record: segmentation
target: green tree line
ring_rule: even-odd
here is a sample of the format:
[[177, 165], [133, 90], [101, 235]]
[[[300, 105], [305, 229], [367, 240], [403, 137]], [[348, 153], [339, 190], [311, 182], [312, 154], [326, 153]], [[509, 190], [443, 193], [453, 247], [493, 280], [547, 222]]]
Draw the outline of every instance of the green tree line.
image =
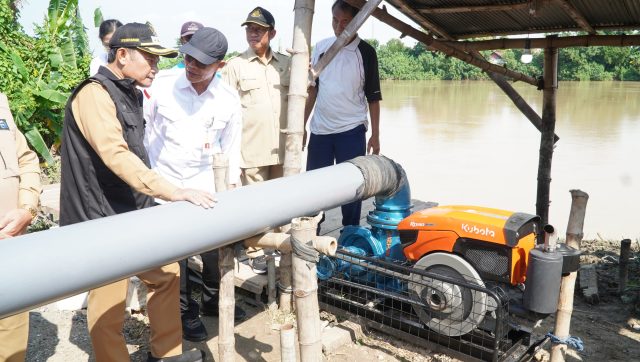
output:
[[[483, 71], [456, 58], [449, 57], [439, 52], [430, 52], [421, 42], [412, 47], [408, 47], [398, 39], [392, 39], [382, 46], [376, 39], [367, 41], [377, 50], [381, 79], [392, 80], [477, 80], [490, 79]], [[597, 47], [581, 47], [563, 48], [559, 50], [559, 79], [569, 81], [604, 81], [608, 80], [629, 81], [640, 81], [640, 55], [637, 47]], [[543, 55], [541, 51], [532, 51], [533, 61], [527, 65], [520, 61], [523, 50], [514, 49], [496, 51], [507, 68], [532, 76], [542, 75]], [[487, 60], [492, 56], [492, 51], [481, 52]]]

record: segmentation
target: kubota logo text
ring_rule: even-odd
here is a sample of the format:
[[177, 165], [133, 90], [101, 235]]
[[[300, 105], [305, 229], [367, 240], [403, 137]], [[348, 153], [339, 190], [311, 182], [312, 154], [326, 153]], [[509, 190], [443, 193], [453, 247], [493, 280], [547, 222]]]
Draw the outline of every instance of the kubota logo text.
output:
[[487, 227], [483, 228], [485, 229], [478, 228], [476, 225], [462, 224], [461, 225], [462, 230], [468, 233], [472, 233], [474, 234], [492, 237], [495, 237], [495, 232]]

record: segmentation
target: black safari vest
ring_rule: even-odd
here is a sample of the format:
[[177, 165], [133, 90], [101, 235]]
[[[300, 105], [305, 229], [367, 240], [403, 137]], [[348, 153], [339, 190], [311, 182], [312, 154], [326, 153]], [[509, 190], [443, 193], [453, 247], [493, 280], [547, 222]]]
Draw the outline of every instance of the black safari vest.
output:
[[[71, 105], [78, 92], [90, 82], [99, 82], [106, 90], [115, 104], [117, 116], [123, 131], [123, 137], [131, 152], [137, 155], [149, 168], [149, 159], [143, 143], [145, 125], [142, 110], [142, 95], [131, 79], [119, 79], [106, 68], [102, 66], [97, 74], [86, 80], [77, 87], [70, 97], [66, 106], [62, 137], [61, 158], [60, 224], [67, 225], [148, 207], [153, 204], [153, 198], [138, 192], [133, 189], [109, 169], [86, 140], [80, 131], [73, 114]], [[96, 117], [92, 122], [105, 122]]]

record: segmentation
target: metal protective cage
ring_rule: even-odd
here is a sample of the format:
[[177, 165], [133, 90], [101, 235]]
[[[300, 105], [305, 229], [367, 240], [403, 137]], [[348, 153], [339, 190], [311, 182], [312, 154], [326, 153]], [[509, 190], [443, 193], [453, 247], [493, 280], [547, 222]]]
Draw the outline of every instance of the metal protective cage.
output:
[[[445, 353], [467, 360], [503, 361], [517, 359], [514, 355], [526, 350], [529, 343], [529, 333], [510, 329], [508, 318], [508, 297], [499, 292], [485, 288], [482, 283], [475, 283], [467, 278], [453, 277], [416, 269], [405, 263], [393, 263], [340, 250], [335, 257], [323, 257], [318, 269], [333, 266], [333, 271], [324, 275], [319, 282], [319, 296], [321, 308], [344, 317], [358, 316], [359, 322], [365, 325], [436, 351]], [[449, 308], [442, 309], [444, 299], [448, 301]], [[471, 305], [470, 300], [479, 305]]]

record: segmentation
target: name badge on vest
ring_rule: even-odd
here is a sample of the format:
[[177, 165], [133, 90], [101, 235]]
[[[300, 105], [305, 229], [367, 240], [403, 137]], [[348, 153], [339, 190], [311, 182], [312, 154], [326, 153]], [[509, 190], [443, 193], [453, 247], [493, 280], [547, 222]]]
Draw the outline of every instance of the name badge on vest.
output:
[[0, 119], [0, 130], [9, 130], [9, 126], [7, 121], [4, 119]]

